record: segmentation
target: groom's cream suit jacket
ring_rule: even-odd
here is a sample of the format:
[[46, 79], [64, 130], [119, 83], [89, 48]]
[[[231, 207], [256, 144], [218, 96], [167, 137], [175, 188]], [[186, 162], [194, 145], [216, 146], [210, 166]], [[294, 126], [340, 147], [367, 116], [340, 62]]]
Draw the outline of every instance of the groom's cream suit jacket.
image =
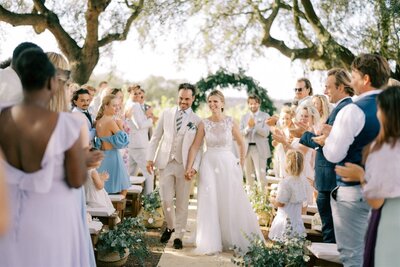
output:
[[[153, 133], [148, 149], [147, 158], [148, 161], [154, 161], [156, 166], [160, 169], [164, 169], [170, 161], [174, 159], [178, 162], [183, 164], [184, 170], [186, 168], [188, 153], [197, 132], [197, 127], [201, 120], [191, 109], [182, 121], [182, 125], [178, 133], [176, 130], [176, 114], [179, 108], [175, 107], [165, 110], [162, 114], [155, 130]], [[199, 166], [201, 157], [200, 150], [196, 157], [193, 168], [197, 170]]]

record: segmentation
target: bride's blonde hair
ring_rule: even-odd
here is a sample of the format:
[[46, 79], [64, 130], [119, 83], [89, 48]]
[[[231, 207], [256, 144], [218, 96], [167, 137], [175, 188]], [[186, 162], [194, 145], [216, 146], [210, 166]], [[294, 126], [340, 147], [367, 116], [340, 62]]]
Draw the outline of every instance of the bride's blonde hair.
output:
[[299, 176], [303, 170], [304, 166], [304, 158], [302, 153], [298, 151], [294, 150], [288, 150], [286, 154], [286, 158], [285, 163], [286, 164], [285, 169], [288, 175], [295, 176]]
[[[219, 98], [221, 101], [221, 102], [225, 104], [225, 98], [222, 92], [218, 90], [215, 90], [211, 91], [209, 95], [207, 97], [207, 102], [208, 100], [211, 96], [215, 96]], [[221, 109], [222, 113], [224, 110], [223, 106]]]

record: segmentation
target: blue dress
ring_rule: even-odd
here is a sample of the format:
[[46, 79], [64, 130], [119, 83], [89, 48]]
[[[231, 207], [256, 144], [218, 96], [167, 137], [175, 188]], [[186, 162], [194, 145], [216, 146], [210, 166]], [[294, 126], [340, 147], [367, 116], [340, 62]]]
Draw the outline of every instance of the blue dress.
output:
[[96, 170], [100, 173], [106, 171], [109, 175], [109, 179], [105, 183], [105, 190], [109, 193], [118, 193], [129, 188], [130, 184], [129, 175], [121, 155], [118, 149], [126, 147], [129, 143], [129, 139], [127, 134], [123, 131], [119, 131], [113, 135], [105, 137], [96, 137], [95, 144], [96, 148], [100, 148], [103, 141], [110, 143], [114, 148], [110, 150], [104, 150], [104, 158], [100, 167]]

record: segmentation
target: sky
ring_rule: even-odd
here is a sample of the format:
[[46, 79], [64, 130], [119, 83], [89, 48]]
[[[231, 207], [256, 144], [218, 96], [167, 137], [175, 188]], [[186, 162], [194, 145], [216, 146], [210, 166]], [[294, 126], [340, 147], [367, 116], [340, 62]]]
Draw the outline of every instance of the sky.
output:
[[[168, 79], [180, 79], [194, 83], [202, 78], [207, 76], [209, 69], [215, 70], [219, 68], [218, 66], [207, 66], [204, 60], [192, 59], [178, 66], [176, 63], [176, 56], [173, 50], [173, 40], [162, 40], [155, 49], [148, 46], [140, 47], [132, 35], [128, 35], [128, 40], [121, 42], [115, 42], [112, 49], [113, 53], [112, 57], [102, 56], [94, 71], [94, 74], [108, 73], [112, 69], [123, 78], [132, 81], [141, 81], [152, 75], [157, 76], [162, 76]], [[294, 95], [293, 89], [297, 78], [304, 76], [308, 77], [311, 81], [314, 89], [314, 93], [323, 93], [324, 81], [323, 73], [319, 72], [305, 73], [299, 61], [292, 62], [286, 57], [282, 56], [276, 49], [268, 48], [264, 57], [249, 60], [245, 67], [246, 75], [250, 76], [259, 82], [261, 86], [267, 89], [270, 97], [274, 99], [291, 100]], [[45, 52], [60, 52], [56, 41], [50, 32], [46, 31], [40, 35], [36, 35], [30, 27], [14, 27], [3, 24], [1, 31], [0, 61], [4, 60], [10, 57], [14, 48], [20, 43], [26, 41], [30, 41], [35, 43], [42, 47]], [[224, 90], [225, 95], [233, 97], [246, 97], [246, 92], [235, 90]]]

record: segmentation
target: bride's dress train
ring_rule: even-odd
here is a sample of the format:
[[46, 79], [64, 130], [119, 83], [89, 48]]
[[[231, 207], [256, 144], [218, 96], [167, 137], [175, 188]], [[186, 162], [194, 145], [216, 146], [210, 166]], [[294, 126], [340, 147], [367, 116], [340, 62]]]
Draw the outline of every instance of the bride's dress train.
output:
[[205, 128], [205, 138], [207, 149], [202, 158], [198, 188], [198, 207], [197, 222], [196, 245], [195, 254], [211, 254], [220, 252], [224, 250], [230, 250], [235, 247], [240, 249], [242, 253], [247, 252], [250, 242], [245, 236], [249, 238], [253, 238], [253, 234], [264, 240], [263, 236], [260, 229], [256, 215], [253, 211], [246, 193], [243, 188], [243, 173], [239, 161], [234, 155], [232, 151], [233, 140], [232, 135], [232, 129], [233, 121], [231, 117], [227, 117], [220, 122], [213, 122], [207, 119], [203, 120]]

